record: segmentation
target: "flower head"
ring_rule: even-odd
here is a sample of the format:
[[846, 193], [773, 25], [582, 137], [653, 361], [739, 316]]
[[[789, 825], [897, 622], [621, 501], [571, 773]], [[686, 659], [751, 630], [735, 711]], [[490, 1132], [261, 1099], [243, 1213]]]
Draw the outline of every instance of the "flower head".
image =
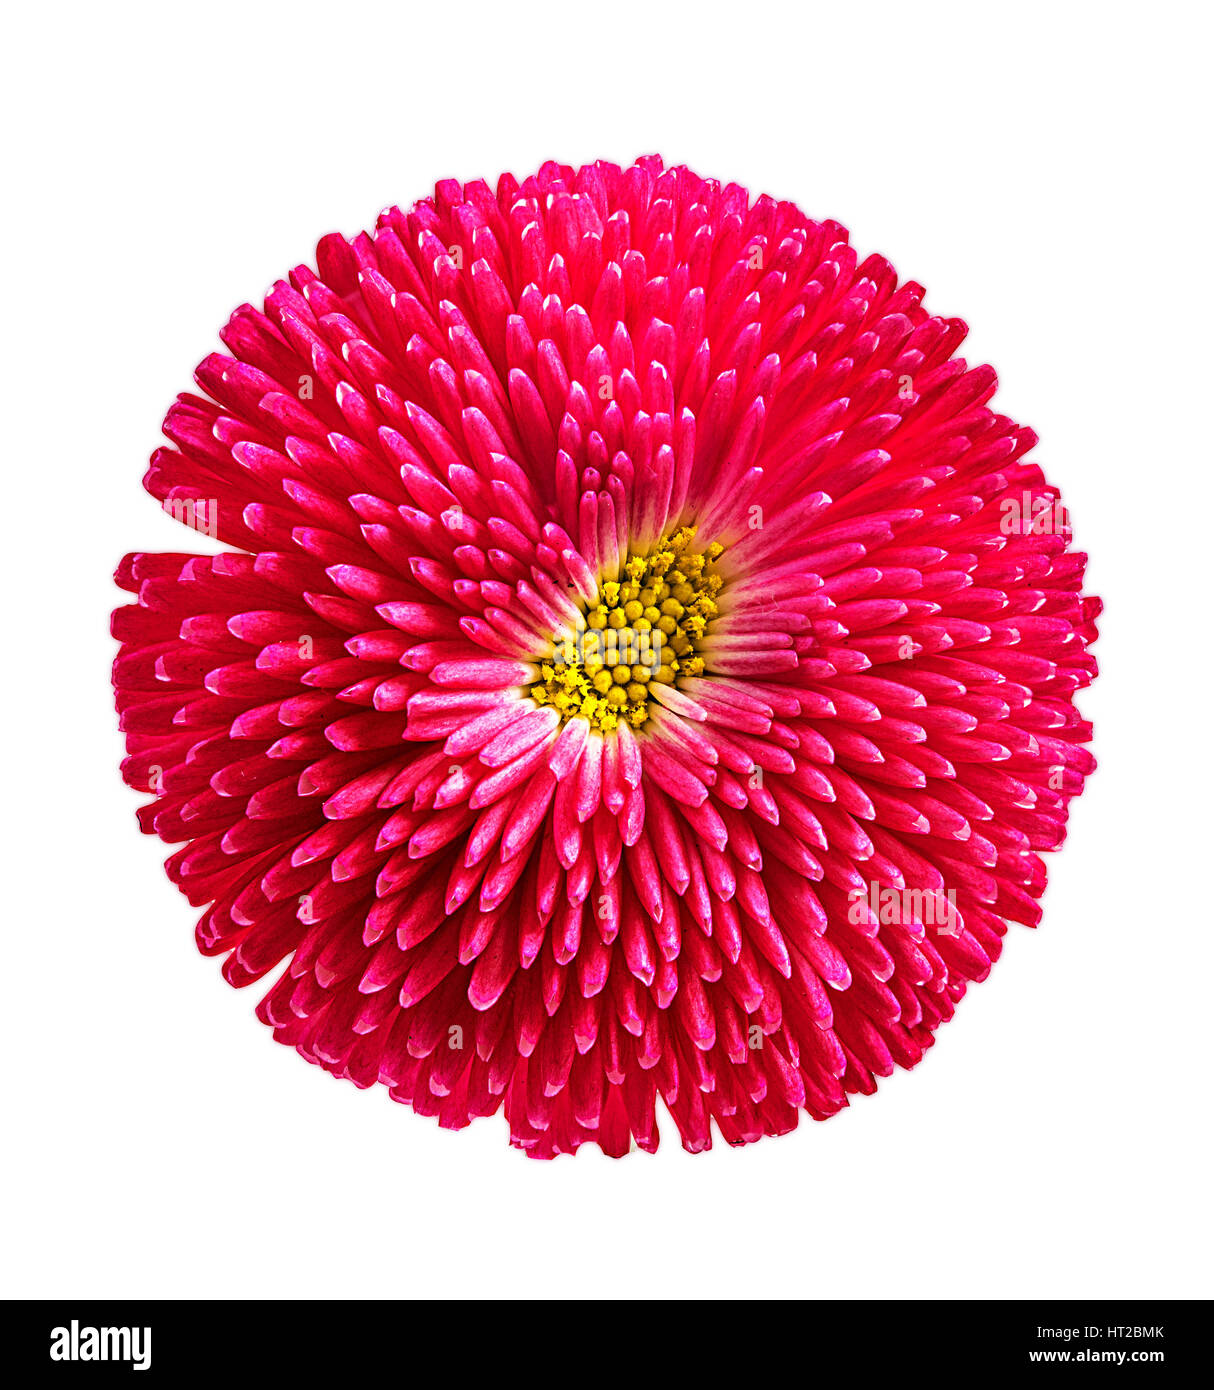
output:
[[971, 982], [986, 977], [1009, 921], [1037, 924], [1046, 851], [1063, 842], [1068, 803], [1094, 765], [1073, 697], [1092, 678], [1096, 614], [1057, 494], [1027, 455], [1036, 436], [988, 407], [996, 376], [955, 356], [966, 326], [930, 315], [880, 256], [859, 261], [842, 226], [648, 158], [631, 167], [547, 165], [523, 182], [444, 184], [410, 211], [386, 210], [372, 234], [322, 239], [316, 259], [229, 320], [224, 343], [169, 412], [145, 485], [182, 520], [223, 540], [224, 554], [128, 555], [117, 579], [138, 601], [115, 611], [117, 703], [127, 740], [126, 781], [155, 797], [139, 814], [144, 828], [175, 844], [168, 874], [202, 913], [196, 940], [239, 986], [281, 970], [258, 1010], [277, 1038], [335, 1074], [391, 1094], [452, 1128], [504, 1108], [513, 1143], [542, 1158], [594, 1141], [611, 1155], [656, 1146], [659, 1098], [689, 1149], [752, 1141], [834, 1113], [881, 1076], [918, 1061]]

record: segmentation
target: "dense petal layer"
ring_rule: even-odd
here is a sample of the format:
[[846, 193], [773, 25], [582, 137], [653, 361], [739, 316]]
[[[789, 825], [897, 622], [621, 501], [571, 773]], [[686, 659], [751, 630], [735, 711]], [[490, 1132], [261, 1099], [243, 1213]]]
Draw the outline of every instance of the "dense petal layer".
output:
[[[408, 212], [387, 209], [371, 234], [322, 239], [316, 260], [231, 317], [223, 342], [170, 411], [145, 484], [178, 518], [234, 547], [221, 555], [129, 555], [117, 578], [136, 600], [114, 613], [115, 681], [130, 785], [151, 795], [142, 827], [176, 845], [168, 874], [202, 914], [196, 940], [237, 986], [280, 972], [258, 1009], [277, 1037], [335, 1074], [391, 1094], [452, 1128], [503, 1109], [515, 1144], [542, 1158], [596, 1141], [609, 1155], [656, 1147], [659, 1097], [689, 1150], [789, 1131], [803, 1111], [820, 1120], [921, 1056], [970, 983], [986, 977], [1009, 922], [1037, 924], [1046, 852], [1064, 840], [1068, 803], [1094, 765], [1073, 696], [1091, 680], [1098, 600], [1088, 597], [1059, 496], [1028, 456], [1036, 436], [990, 408], [996, 376], [955, 356], [966, 326], [930, 315], [882, 257], [857, 258], [842, 226], [648, 158], [631, 167], [546, 165], [524, 183], [444, 184]], [[571, 675], [561, 644], [596, 623], [653, 633], [652, 666], [601, 648]]]

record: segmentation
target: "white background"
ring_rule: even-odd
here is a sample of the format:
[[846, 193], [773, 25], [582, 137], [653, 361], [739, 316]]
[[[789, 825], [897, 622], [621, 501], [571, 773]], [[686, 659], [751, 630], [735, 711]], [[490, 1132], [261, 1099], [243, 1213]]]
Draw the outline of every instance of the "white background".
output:
[[[883, 5], [435, 4], [415, 19], [404, 5], [23, 6], [8, 22], [3, 239], [5, 846], [3, 893], [3, 1293], [19, 1296], [1210, 1296], [1210, 404], [1209, 31], [1197, 5]], [[1104, 674], [1083, 699], [1101, 766], [1073, 811], [1070, 840], [1053, 862], [1041, 930], [1014, 929], [993, 978], [972, 992], [925, 1061], [831, 1121], [747, 1148], [686, 1156], [669, 1133], [659, 1155], [532, 1162], [508, 1148], [500, 1117], [455, 1134], [305, 1064], [254, 1020], [255, 991], [232, 992], [192, 945], [193, 912], [159, 870], [165, 847], [137, 832], [109, 690], [111, 569], [125, 550], [196, 547], [139, 487], [164, 411], [237, 303], [256, 299], [326, 231], [370, 226], [381, 206], [422, 197], [438, 178], [527, 174], [544, 159], [626, 161], [650, 151], [836, 218], [928, 289], [928, 308], [969, 320], [968, 356], [1000, 370], [999, 408], [1037, 428], [1039, 460], [1062, 489], [1106, 609], [1098, 651]]]

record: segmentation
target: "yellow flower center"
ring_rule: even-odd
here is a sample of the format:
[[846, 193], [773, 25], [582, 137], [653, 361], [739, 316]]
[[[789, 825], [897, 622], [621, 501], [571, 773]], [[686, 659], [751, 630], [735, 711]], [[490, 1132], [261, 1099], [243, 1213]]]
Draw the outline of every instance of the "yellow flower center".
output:
[[715, 541], [703, 551], [692, 550], [697, 528], [685, 525], [659, 540], [647, 555], [632, 554], [624, 566], [624, 578], [601, 583], [597, 603], [581, 614], [575, 631], [557, 636], [552, 656], [540, 660], [542, 679], [530, 687], [530, 694], [539, 706], [552, 705], [564, 719], [586, 717], [594, 728], [609, 733], [622, 720], [637, 729], [648, 719], [652, 684], [674, 685], [679, 678], [698, 675], [705, 669], [696, 647], [718, 610], [716, 599], [725, 581], [713, 569], [724, 548]]

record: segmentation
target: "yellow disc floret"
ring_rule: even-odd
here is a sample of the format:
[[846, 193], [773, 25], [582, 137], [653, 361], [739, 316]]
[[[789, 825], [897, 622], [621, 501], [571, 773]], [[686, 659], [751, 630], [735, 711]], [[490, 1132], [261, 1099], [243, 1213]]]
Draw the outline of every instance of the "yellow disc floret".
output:
[[621, 720], [638, 729], [647, 721], [653, 685], [674, 685], [680, 677], [701, 674], [705, 663], [695, 652], [718, 611], [717, 600], [725, 581], [713, 569], [724, 548], [715, 541], [702, 552], [691, 550], [697, 528], [686, 525], [663, 537], [646, 555], [632, 554], [623, 567], [624, 579], [602, 582], [597, 602], [585, 610], [574, 633], [557, 638], [554, 654], [540, 661], [542, 679], [529, 689], [538, 705], [554, 707], [564, 720], [581, 716], [603, 733], [615, 729]]

